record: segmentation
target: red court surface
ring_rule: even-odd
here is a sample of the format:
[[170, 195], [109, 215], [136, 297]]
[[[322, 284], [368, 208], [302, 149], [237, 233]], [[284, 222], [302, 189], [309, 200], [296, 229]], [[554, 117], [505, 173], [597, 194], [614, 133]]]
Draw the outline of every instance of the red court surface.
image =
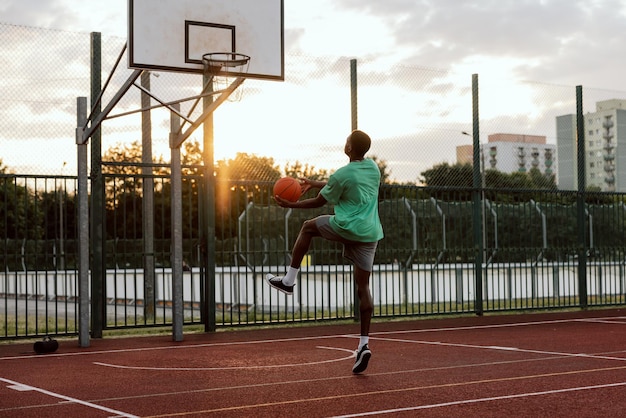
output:
[[76, 340], [63, 341], [55, 354], [35, 355], [31, 344], [0, 344], [0, 417], [312, 417], [391, 416], [408, 417], [626, 417], [626, 310], [615, 310], [434, 319], [395, 322], [379, 320], [373, 322], [370, 345], [373, 354], [368, 369], [361, 375], [352, 375], [353, 352], [358, 343], [357, 324], [279, 328], [185, 335], [184, 342], [173, 342], [171, 335], [133, 338], [92, 340], [90, 348], [79, 348]]

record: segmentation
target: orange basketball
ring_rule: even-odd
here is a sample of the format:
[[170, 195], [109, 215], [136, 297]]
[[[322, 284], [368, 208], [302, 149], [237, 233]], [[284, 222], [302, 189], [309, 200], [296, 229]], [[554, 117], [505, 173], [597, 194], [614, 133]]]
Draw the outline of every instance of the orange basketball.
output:
[[297, 201], [300, 197], [302, 191], [300, 182], [296, 179], [292, 177], [283, 177], [278, 180], [274, 185], [273, 190], [274, 196], [278, 196], [286, 200], [293, 202]]

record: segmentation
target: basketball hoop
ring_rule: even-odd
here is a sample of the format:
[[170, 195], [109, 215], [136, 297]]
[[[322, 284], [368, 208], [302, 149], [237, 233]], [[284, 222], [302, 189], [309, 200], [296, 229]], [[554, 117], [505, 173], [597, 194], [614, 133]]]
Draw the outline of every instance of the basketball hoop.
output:
[[[248, 71], [248, 67], [250, 59], [249, 55], [231, 52], [215, 52], [204, 54], [202, 58], [205, 73], [210, 76], [213, 83], [213, 88], [215, 92], [222, 91], [229, 87], [234, 79], [245, 75]], [[240, 101], [243, 93], [243, 88], [241, 86], [232, 92], [228, 99], [230, 101]]]

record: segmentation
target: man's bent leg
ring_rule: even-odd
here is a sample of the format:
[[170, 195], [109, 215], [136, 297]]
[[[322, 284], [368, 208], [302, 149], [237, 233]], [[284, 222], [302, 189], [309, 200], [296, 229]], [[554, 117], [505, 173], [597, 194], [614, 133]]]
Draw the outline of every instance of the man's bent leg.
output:
[[315, 219], [310, 219], [305, 221], [304, 221], [293, 248], [292, 253], [291, 267], [299, 269], [303, 259], [309, 249], [312, 238], [320, 236], [320, 233], [317, 227]]
[[269, 285], [278, 290], [288, 295], [293, 294], [294, 286], [297, 274], [299, 270], [302, 261], [310, 246], [312, 238], [320, 235], [315, 218], [304, 222], [292, 250], [292, 258], [290, 266], [285, 276], [275, 276], [272, 274], [267, 274], [265, 278]]

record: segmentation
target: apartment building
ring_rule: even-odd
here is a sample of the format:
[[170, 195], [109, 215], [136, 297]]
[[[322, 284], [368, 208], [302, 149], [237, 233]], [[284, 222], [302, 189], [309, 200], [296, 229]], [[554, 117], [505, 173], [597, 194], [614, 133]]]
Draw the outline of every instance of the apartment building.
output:
[[[556, 163], [556, 146], [552, 144], [546, 144], [546, 136], [504, 133], [488, 134], [488, 142], [480, 144], [481, 165], [486, 169], [494, 169], [504, 173], [527, 172], [534, 167], [546, 175], [555, 175], [557, 170]], [[456, 147], [458, 163], [472, 163], [472, 145], [465, 145]]]
[[[596, 111], [584, 114], [585, 168], [586, 172], [585, 181], [587, 188], [597, 188], [603, 191], [613, 191], [622, 192], [626, 191], [626, 100], [620, 99], [612, 99], [596, 103]], [[558, 187], [563, 190], [576, 190], [578, 186], [578, 172], [577, 167], [578, 153], [576, 123], [576, 114], [561, 115], [556, 118], [558, 163], [559, 167], [558, 180]]]

